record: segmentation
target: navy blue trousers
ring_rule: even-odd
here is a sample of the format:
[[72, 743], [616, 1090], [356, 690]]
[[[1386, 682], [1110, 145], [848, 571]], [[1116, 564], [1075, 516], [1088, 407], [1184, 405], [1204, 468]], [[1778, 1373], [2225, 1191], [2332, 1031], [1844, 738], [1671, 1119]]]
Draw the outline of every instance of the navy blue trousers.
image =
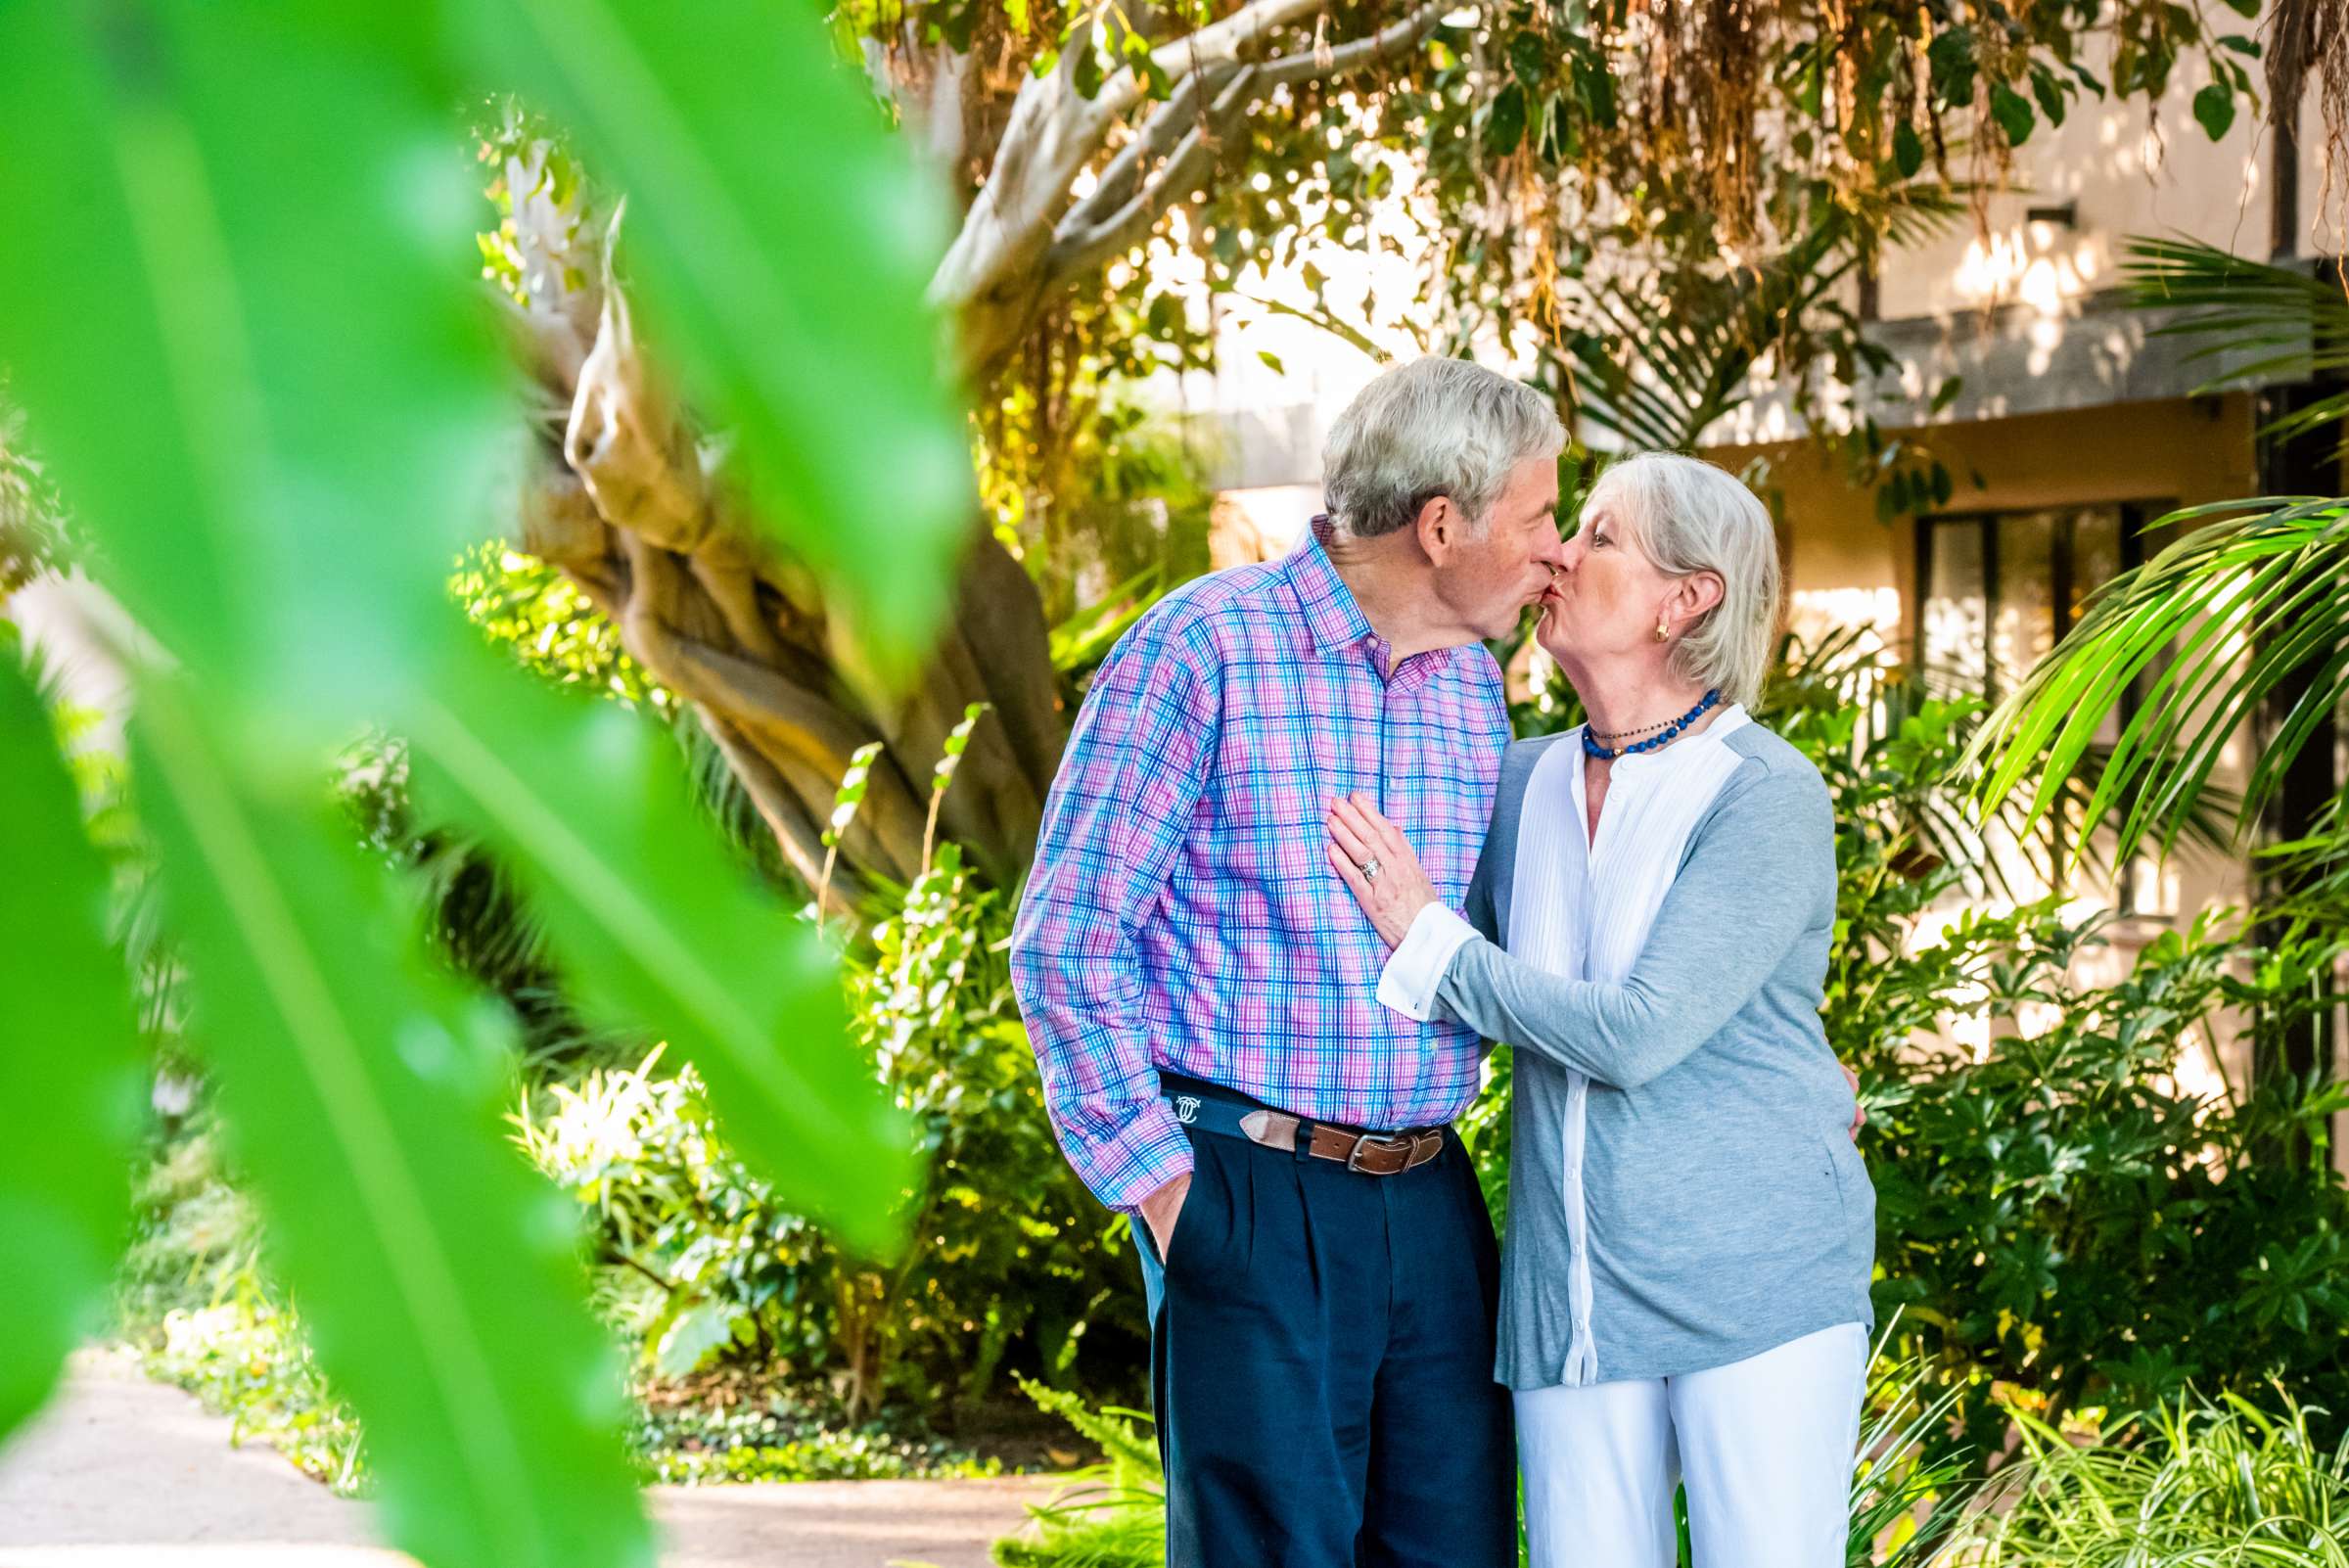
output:
[[1231, 1136], [1193, 1130], [1194, 1179], [1163, 1264], [1143, 1222], [1134, 1222], [1152, 1322], [1154, 1406], [1168, 1479], [1168, 1568], [1514, 1568], [1518, 1561], [1511, 1403], [1493, 1378], [1498, 1272], [1497, 1244], [1465, 1150], [1449, 1130], [1443, 1155], [1413, 1171], [1379, 1178]]

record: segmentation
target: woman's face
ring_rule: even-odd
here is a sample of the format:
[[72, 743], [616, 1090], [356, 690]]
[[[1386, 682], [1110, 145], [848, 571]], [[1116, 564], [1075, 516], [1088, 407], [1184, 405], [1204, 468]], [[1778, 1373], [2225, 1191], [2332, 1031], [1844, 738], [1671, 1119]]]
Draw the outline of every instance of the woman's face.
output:
[[1630, 657], [1662, 654], [1664, 646], [1654, 640], [1654, 629], [1676, 597], [1676, 579], [1661, 573], [1640, 550], [1614, 497], [1602, 486], [1586, 505], [1579, 530], [1563, 543], [1563, 562], [1545, 597], [1537, 636], [1542, 647], [1564, 668], [1608, 663]]

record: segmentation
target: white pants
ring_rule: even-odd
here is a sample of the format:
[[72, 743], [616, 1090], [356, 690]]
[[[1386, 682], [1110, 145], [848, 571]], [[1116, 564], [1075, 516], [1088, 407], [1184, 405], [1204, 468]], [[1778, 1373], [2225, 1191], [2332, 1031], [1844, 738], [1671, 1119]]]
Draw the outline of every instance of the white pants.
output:
[[1678, 1549], [1673, 1504], [1677, 1485], [1686, 1483], [1694, 1568], [1844, 1568], [1849, 1505], [1869, 1348], [1865, 1327], [1856, 1321], [1819, 1331], [1728, 1365], [1666, 1379], [1608, 1382], [1518, 1392], [1515, 1407], [1532, 1568], [1675, 1568]]

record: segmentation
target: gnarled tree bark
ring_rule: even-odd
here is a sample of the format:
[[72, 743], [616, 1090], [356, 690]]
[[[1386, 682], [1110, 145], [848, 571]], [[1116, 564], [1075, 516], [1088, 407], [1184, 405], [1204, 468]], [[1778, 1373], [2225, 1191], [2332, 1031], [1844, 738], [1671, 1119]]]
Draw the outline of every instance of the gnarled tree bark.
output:
[[[508, 302], [520, 355], [537, 392], [535, 459], [520, 504], [523, 547], [564, 571], [614, 623], [628, 653], [693, 706], [793, 863], [814, 887], [826, 853], [819, 842], [841, 778], [859, 746], [880, 743], [860, 811], [842, 843], [835, 891], [877, 879], [904, 883], [920, 870], [930, 773], [968, 703], [989, 703], [943, 807], [940, 827], [1006, 887], [1024, 873], [1066, 733], [1039, 598], [1026, 572], [976, 517], [951, 617], [914, 690], [889, 709], [875, 708], [839, 677], [834, 626], [807, 573], [764, 543], [726, 479], [721, 446], [696, 428], [640, 341], [611, 264], [612, 229], [597, 232], [541, 178], [545, 149], [532, 149], [506, 168], [527, 302]], [[1109, 78], [1087, 99], [1076, 85], [1081, 45], [1018, 87], [959, 233], [933, 279], [932, 299], [956, 329], [965, 385], [990, 384], [1055, 296], [1131, 246], [1212, 175], [1220, 150], [1249, 105], [1281, 86], [1400, 59], [1435, 25], [1447, 5], [1426, 3], [1357, 38], [1316, 38], [1317, 0], [1251, 0], [1221, 20], [1152, 50], [1174, 92], [1151, 102], [1130, 71]], [[931, 61], [926, 93], [905, 95], [909, 114], [929, 119], [933, 146], [959, 140], [976, 116], [960, 99], [975, 74], [956, 60]]]

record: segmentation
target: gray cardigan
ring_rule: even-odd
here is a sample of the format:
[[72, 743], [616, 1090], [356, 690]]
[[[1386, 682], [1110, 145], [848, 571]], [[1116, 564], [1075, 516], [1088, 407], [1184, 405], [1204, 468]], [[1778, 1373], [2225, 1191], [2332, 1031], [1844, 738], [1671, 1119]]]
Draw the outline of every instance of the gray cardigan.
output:
[[1512, 745], [1504, 760], [1493, 823], [1465, 912], [1482, 934], [1454, 953], [1436, 995], [1445, 1012], [1515, 1046], [1510, 1179], [1497, 1374], [1513, 1390], [1563, 1384], [1572, 1336], [1563, 1129], [1568, 1067], [1589, 1075], [1584, 1169], [1599, 1381], [1663, 1377], [1727, 1364], [1818, 1330], [1852, 1321], [1873, 1325], [1874, 1190], [1847, 1132], [1855, 1102], [1819, 1019], [1836, 900], [1832, 807], [1816, 766], [1779, 737], [1750, 723], [1724, 738], [1742, 759], [1694, 828], [1643, 949], [1624, 985], [1564, 981], [1507, 953], [1520, 813], [1536, 761], [1559, 736]]

